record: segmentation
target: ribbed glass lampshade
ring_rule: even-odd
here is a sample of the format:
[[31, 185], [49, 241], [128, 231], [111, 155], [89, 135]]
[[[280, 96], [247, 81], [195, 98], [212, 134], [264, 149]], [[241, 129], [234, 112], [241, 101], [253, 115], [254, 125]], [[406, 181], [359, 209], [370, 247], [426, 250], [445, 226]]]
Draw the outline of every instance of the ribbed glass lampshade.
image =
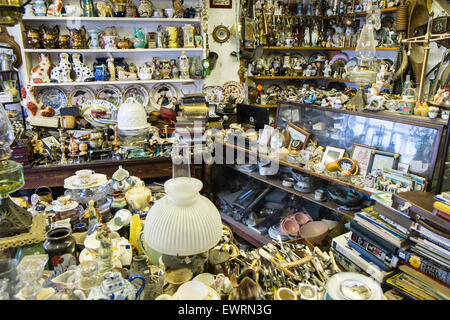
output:
[[218, 243], [222, 234], [222, 224], [220, 215], [217, 209], [211, 201], [205, 197], [199, 194], [203, 184], [200, 180], [188, 177], [177, 177], [166, 181], [164, 185], [167, 195], [156, 202], [147, 214], [144, 229], [144, 239], [148, 246], [156, 251], [166, 255], [181, 256], [188, 256], [202, 253], [208, 251]]

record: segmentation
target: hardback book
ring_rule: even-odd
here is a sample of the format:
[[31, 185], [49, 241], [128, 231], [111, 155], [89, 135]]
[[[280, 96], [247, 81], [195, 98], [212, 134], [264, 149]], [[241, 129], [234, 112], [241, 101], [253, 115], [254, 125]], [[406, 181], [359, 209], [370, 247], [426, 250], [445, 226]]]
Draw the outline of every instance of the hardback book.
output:
[[378, 247], [391, 254], [396, 254], [398, 247], [391, 243], [385, 239], [372, 232], [363, 226], [357, 223], [357, 222], [353, 220], [345, 226], [354, 233], [363, 238], [367, 241]]
[[361, 246], [350, 239], [349, 238], [348, 245], [349, 247], [359, 252], [364, 259], [376, 265], [383, 271], [387, 271], [392, 269], [392, 267], [379, 260], [378, 258], [362, 247]]
[[405, 250], [398, 249], [398, 255], [402, 262], [407, 264], [416, 269], [438, 280], [447, 285], [450, 285], [450, 269], [445, 266], [438, 263], [434, 260], [429, 259]]
[[427, 249], [420, 246], [421, 245], [416, 244], [416, 245], [411, 246], [409, 250], [414, 253], [425, 257], [442, 265], [446, 267], [450, 267], [449, 262], [449, 260], [442, 257]]
[[395, 268], [398, 264], [399, 260], [397, 256], [389, 253], [384, 250], [381, 248], [373, 244], [368, 241], [363, 237], [359, 236], [353, 232], [350, 232], [350, 240], [356, 243], [364, 249], [371, 253], [373, 255], [378, 259], [387, 265]]
[[428, 240], [449, 251], [450, 251], [450, 239], [447, 238], [419, 224], [414, 224], [411, 229], [413, 232], [412, 236], [418, 235], [423, 238]]
[[450, 261], [450, 252], [443, 247], [436, 244], [426, 239], [419, 237], [410, 237], [410, 240], [418, 245], [419, 245], [449, 261]]
[[433, 211], [433, 215], [434, 213], [435, 215], [440, 217], [448, 221], [450, 221], [450, 215], [440, 210], [434, 209]]
[[389, 207], [385, 204], [380, 202], [375, 202], [374, 206], [373, 207], [374, 211], [378, 212], [380, 216], [382, 216], [389, 219], [393, 222], [402, 227], [405, 231], [401, 231], [407, 233], [410, 229], [411, 226], [413, 222], [409, 217], [407, 217], [399, 211], [391, 207]]
[[380, 237], [384, 239], [398, 248], [406, 248], [408, 245], [408, 241], [405, 239], [395, 235], [389, 232], [375, 224], [357, 215], [355, 215], [354, 220], [355, 221], [359, 224]]
[[385, 282], [398, 290], [415, 299], [424, 300], [440, 300], [438, 296], [430, 292], [427, 287], [425, 287], [423, 283], [403, 272], [400, 272], [387, 279]]
[[331, 246], [333, 248], [353, 263], [363, 270], [373, 278], [380, 283], [382, 283], [395, 272], [395, 270], [385, 271], [381, 270], [377, 265], [367, 260], [356, 250], [350, 247], [348, 244], [350, 232], [348, 232], [332, 239]]
[[357, 216], [366, 220], [370, 222], [400, 238], [406, 239], [408, 236], [408, 234], [406, 234], [398, 230], [389, 224], [378, 217], [378, 214], [372, 214], [367, 212], [361, 211], [355, 214]]
[[400, 265], [399, 268], [403, 273], [407, 274], [412, 278], [416, 280], [427, 290], [427, 292], [437, 296], [439, 300], [440, 299], [446, 300], [450, 300], [450, 288], [447, 286], [437, 281], [410, 267], [406, 265]]
[[352, 272], [361, 273], [365, 275], [370, 276], [362, 269], [348, 259], [340, 253], [333, 248], [330, 249], [334, 256], [336, 263], [343, 269], [347, 272]]

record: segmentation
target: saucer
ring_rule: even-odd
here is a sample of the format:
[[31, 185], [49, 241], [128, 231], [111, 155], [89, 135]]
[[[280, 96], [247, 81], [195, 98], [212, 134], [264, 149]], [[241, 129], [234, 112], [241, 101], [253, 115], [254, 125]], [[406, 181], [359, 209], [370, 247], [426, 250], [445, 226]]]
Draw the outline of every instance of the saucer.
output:
[[105, 174], [102, 174], [94, 173], [91, 178], [89, 183], [87, 184], [80, 184], [79, 178], [75, 175], [65, 179], [64, 182], [64, 188], [67, 189], [80, 189], [97, 187], [103, 185], [107, 184], [108, 180]]

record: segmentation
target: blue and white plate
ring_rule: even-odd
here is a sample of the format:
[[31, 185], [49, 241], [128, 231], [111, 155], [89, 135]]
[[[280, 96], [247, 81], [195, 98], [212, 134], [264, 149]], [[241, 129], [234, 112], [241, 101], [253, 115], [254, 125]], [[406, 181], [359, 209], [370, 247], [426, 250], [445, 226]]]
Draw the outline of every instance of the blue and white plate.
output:
[[37, 99], [43, 103], [45, 107], [49, 106], [53, 107], [55, 110], [55, 115], [59, 115], [59, 109], [62, 108], [66, 107], [68, 104], [68, 98], [66, 94], [61, 88], [57, 87], [47, 87], [40, 90], [37, 95]]

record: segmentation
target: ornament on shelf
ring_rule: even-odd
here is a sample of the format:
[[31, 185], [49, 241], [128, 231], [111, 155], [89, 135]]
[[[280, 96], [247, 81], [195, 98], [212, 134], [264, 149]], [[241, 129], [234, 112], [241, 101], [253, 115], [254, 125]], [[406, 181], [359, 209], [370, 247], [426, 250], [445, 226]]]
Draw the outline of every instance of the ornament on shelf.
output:
[[34, 3], [33, 8], [36, 15], [37, 16], [45, 16], [47, 12], [47, 4], [45, 0], [35, 0]]
[[22, 87], [21, 92], [23, 101], [23, 105], [29, 110], [32, 116], [41, 115], [39, 116], [49, 117], [53, 116], [55, 113], [54, 109], [50, 106], [46, 107], [36, 97], [37, 95], [36, 88], [29, 84]]
[[75, 54], [72, 54], [72, 59], [73, 63], [72, 66], [74, 71], [76, 75], [76, 82], [82, 82], [93, 81], [94, 79], [94, 73], [92, 69], [82, 62], [82, 58], [81, 54], [77, 53], [73, 53]]
[[189, 58], [185, 55], [185, 51], [183, 50], [181, 55], [179, 58], [179, 77], [182, 79], [188, 79], [189, 77]]
[[68, 148], [69, 152], [74, 156], [76, 155], [79, 149], [74, 137], [74, 132], [70, 131], [68, 134], [70, 138], [70, 142]]
[[113, 16], [111, 8], [106, 2], [102, 1], [98, 1], [96, 4], [97, 12], [99, 17], [111, 17]]
[[151, 17], [153, 14], [153, 3], [147, 0], [140, 0], [140, 2], [139, 6], [137, 10], [139, 17]]
[[86, 46], [86, 31], [84, 27], [83, 25], [80, 29], [74, 28], [67, 28], [69, 31], [70, 38], [69, 39], [70, 47], [73, 49], [84, 49]]
[[114, 62], [114, 58], [112, 57], [108, 57], [106, 61], [107, 62], [107, 66], [110, 77], [109, 76], [109, 81], [115, 81], [116, 79], [116, 70]]
[[78, 17], [82, 16], [83, 12], [80, 6], [78, 5], [66, 5], [64, 6], [65, 12], [65, 16], [68, 17]]
[[147, 44], [145, 34], [143, 28], [134, 28], [134, 37], [133, 44], [134, 48], [145, 48]]
[[174, 11], [174, 18], [183, 18], [184, 14], [183, 5], [183, 1], [181, 0], [172, 0], [173, 7]]
[[69, 54], [67, 53], [60, 53], [59, 56], [59, 64], [51, 70], [50, 76], [50, 80], [56, 82], [72, 82], [71, 74], [72, 68], [72, 64], [69, 60]]
[[46, 53], [40, 53], [38, 56], [38, 65], [34, 67], [31, 71], [30, 82], [33, 83], [46, 83], [50, 82], [50, 71], [51, 67], [50, 54]]
[[48, 6], [46, 14], [48, 16], [61, 16], [61, 12], [63, 7], [63, 1], [61, 0], [53, 0], [51, 4]]
[[152, 78], [154, 71], [154, 66], [152, 62], [149, 63], [147, 62], [138, 68], [138, 76], [140, 80], [147, 80], [152, 79]]

